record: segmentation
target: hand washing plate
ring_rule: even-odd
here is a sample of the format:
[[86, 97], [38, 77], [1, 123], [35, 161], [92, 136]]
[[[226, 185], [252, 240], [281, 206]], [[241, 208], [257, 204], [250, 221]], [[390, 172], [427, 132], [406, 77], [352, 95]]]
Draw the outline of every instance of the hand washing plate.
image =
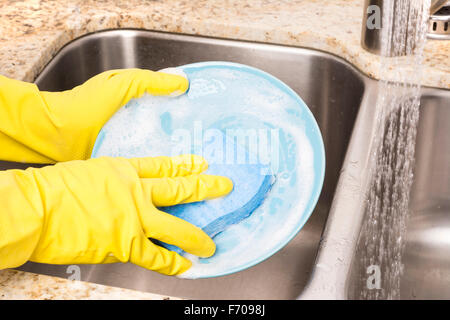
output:
[[[108, 156], [139, 157], [144, 156], [172, 155], [186, 153], [199, 153], [199, 144], [205, 144], [215, 130], [237, 138], [238, 143], [254, 153], [239, 161], [255, 161], [264, 164], [270, 174], [275, 175], [275, 182], [263, 203], [247, 218], [215, 236], [216, 254], [209, 258], [199, 258], [185, 254], [194, 264], [181, 278], [205, 278], [225, 275], [246, 269], [268, 258], [282, 248], [298, 233], [312, 213], [321, 192], [325, 169], [325, 156], [323, 143], [319, 128], [310, 110], [297, 94], [280, 80], [258, 69], [244, 65], [226, 62], [201, 62], [178, 67], [189, 77], [190, 87], [186, 94], [176, 98], [147, 96], [131, 101], [117, 112], [99, 132], [91, 157]], [[209, 161], [230, 161], [219, 152], [205, 157]]]

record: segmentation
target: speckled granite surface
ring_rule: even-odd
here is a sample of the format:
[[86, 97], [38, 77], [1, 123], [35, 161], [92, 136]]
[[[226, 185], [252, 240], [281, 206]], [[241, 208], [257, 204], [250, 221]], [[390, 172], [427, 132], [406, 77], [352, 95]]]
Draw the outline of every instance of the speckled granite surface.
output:
[[148, 300], [176, 300], [177, 298], [148, 293], [94, 284], [85, 282], [68, 280], [60, 278], [52, 277], [13, 270], [2, 270], [0, 273], [0, 300], [25, 299], [38, 299], [45, 300], [56, 299], [60, 300], [77, 299], [96, 299], [100, 300], [105, 299], [111, 299], [115, 300], [119, 299]]
[[[300, 46], [319, 49], [341, 56], [372, 77], [378, 78], [379, 58], [363, 50], [360, 45], [360, 34], [363, 9], [361, 0], [302, 0], [292, 1], [258, 0], [239, 0], [217, 1], [210, 0], [190, 1], [171, 0], [163, 1], [133, 0], [128, 1], [110, 0], [97, 1], [89, 0], [72, 0], [64, 1], [46, 0], [8, 1], [2, 0], [0, 4], [0, 73], [21, 80], [32, 81], [42, 68], [65, 43], [81, 35], [94, 31], [111, 28], [138, 28], [259, 41]], [[450, 41], [429, 40], [425, 49], [423, 85], [450, 88]]]
[[[110, 28], [136, 28], [266, 42], [314, 48], [333, 53], [342, 57], [370, 76], [378, 78], [380, 58], [365, 51], [360, 47], [360, 36], [363, 0], [303, 0], [291, 1], [259, 0], [225, 0], [221, 1], [205, 0], [191, 1], [169, 0], [165, 1], [131, 0], [124, 1], [114, 0], [69, 0], [65, 1], [47, 0], [28, 0], [24, 1], [0, 0], [0, 74], [21, 80], [32, 81], [45, 65], [63, 45], [75, 38], [87, 33]], [[165, 299], [169, 297], [86, 283], [4, 269], [0, 274], [0, 299], [104, 299]], [[423, 85], [450, 88], [450, 41], [434, 41], [428, 40], [425, 50]]]

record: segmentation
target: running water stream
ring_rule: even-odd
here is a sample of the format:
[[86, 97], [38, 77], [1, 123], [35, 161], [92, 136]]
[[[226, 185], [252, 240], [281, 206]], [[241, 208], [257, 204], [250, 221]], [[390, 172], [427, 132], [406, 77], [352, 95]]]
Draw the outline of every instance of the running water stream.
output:
[[[382, 17], [382, 44], [381, 73], [377, 103], [377, 136], [373, 151], [374, 168], [370, 191], [367, 196], [365, 218], [357, 249], [361, 252], [359, 266], [361, 289], [355, 298], [366, 299], [400, 299], [400, 280], [404, 268], [402, 262], [402, 252], [404, 248], [408, 214], [409, 194], [413, 179], [413, 173], [415, 142], [419, 114], [420, 96], [421, 66], [430, 5], [430, 0], [397, 0], [395, 1], [385, 1]], [[380, 273], [379, 283], [367, 283], [368, 275], [376, 267]]]

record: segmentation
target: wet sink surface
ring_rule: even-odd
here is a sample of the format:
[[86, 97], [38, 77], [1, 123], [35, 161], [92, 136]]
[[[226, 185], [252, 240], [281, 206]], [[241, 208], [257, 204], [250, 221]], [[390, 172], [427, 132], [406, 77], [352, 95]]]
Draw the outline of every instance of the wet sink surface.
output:
[[[450, 299], [450, 131], [450, 90], [422, 87], [419, 124], [418, 125], [415, 156], [414, 179], [410, 195], [409, 210], [410, 217], [407, 223], [405, 248], [402, 258], [404, 271], [400, 278], [400, 299]], [[306, 289], [302, 293], [301, 298], [316, 299], [358, 299], [362, 290], [391, 290], [387, 288], [374, 288], [369, 286], [368, 282], [374, 274], [367, 265], [362, 265], [365, 244], [357, 245], [358, 238], [364, 235], [363, 224], [371, 178], [371, 143], [373, 143], [376, 130], [374, 112], [378, 86], [368, 83], [346, 155], [333, 202], [310, 280]], [[381, 265], [380, 272], [385, 271]]]
[[[410, 194], [409, 211], [410, 216], [407, 223], [406, 244], [402, 259], [404, 270], [400, 278], [400, 299], [450, 299], [450, 122], [450, 91], [426, 88], [422, 92], [419, 121], [416, 140], [415, 155], [414, 180]], [[360, 261], [364, 251], [358, 247], [354, 254], [351, 272], [349, 276], [348, 297], [358, 299], [359, 294], [366, 285], [367, 277], [372, 274], [364, 272], [368, 266], [362, 265]], [[375, 289], [374, 290], [390, 290], [387, 288]], [[380, 272], [384, 271], [382, 267]]]
[[[267, 260], [249, 269], [227, 276], [209, 279], [185, 280], [161, 275], [130, 264], [92, 265], [81, 265], [81, 280], [162, 294], [189, 298], [228, 299], [295, 299], [302, 291], [310, 275], [330, 208], [351, 133], [365, 88], [365, 78], [350, 65], [332, 55], [304, 49], [217, 39], [132, 30], [113, 30], [88, 35], [72, 42], [61, 50], [37, 78], [35, 82], [43, 90], [56, 91], [69, 89], [83, 82], [96, 74], [108, 69], [136, 67], [155, 70], [195, 62], [212, 60], [231, 61], [254, 66], [272, 74], [288, 84], [300, 95], [310, 108], [317, 120], [324, 139], [327, 162], [324, 186], [316, 208], [306, 225], [287, 246]], [[61, 266], [27, 263], [20, 270], [68, 278], [72, 275], [68, 266]], [[29, 166], [2, 162], [2, 169]]]
[[417, 140], [416, 147], [416, 162], [414, 176], [415, 178], [411, 192], [410, 209], [410, 217], [407, 227], [407, 239], [405, 251], [403, 258], [405, 270], [401, 280], [401, 299], [450, 299], [450, 121], [450, 91], [441, 90], [433, 93], [425, 91], [422, 98]]

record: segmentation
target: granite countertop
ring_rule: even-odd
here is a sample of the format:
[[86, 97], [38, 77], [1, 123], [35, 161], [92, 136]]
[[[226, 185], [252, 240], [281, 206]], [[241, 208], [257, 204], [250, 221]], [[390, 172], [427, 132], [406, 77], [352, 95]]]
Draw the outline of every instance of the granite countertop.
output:
[[96, 299], [100, 300], [105, 299], [122, 300], [126, 299], [141, 300], [179, 300], [179, 298], [119, 288], [100, 285], [91, 283], [41, 275], [14, 270], [2, 270], [0, 273], [0, 300], [15, 300], [34, 299], [47, 300], [56, 299], [60, 300], [81, 299]]
[[[32, 81], [42, 68], [61, 47], [71, 40], [84, 34], [104, 29], [119, 28], [139, 28], [155, 30], [266, 42], [315, 48], [341, 56], [371, 77], [378, 78], [380, 58], [361, 49], [360, 44], [361, 25], [363, 10], [361, 0], [329, 0], [325, 2], [321, 0], [299, 0], [295, 1], [265, 0], [232, 0], [224, 1], [202, 0], [193, 2], [177, 0], [159, 1], [135, 0], [128, 1], [120, 0], [69, 0], [64, 2], [52, 0], [26, 0], [24, 1], [1, 1], [0, 6], [0, 74], [27, 81]], [[428, 40], [425, 48], [423, 85], [450, 89], [450, 41]]]
[[[225, 1], [201, 0], [197, 1], [177, 0], [156, 1], [140, 0], [70, 0], [66, 1], [46, 0], [33, 0], [17, 1], [5, 0], [0, 3], [0, 74], [25, 81], [33, 81], [45, 65], [64, 44], [84, 34], [100, 30], [116, 28], [136, 28], [274, 43], [314, 48], [335, 54], [345, 59], [373, 78], [379, 78], [380, 58], [363, 50], [360, 45], [360, 35], [363, 10], [361, 0], [298, 0], [294, 1], [256, 0], [231, 0]], [[0, 299], [53, 299], [78, 298], [99, 299], [103, 298], [162, 299], [171, 298], [158, 295], [39, 275], [11, 270], [2, 270], [0, 274]], [[423, 85], [450, 89], [450, 41], [428, 40], [424, 52], [424, 68]]]

